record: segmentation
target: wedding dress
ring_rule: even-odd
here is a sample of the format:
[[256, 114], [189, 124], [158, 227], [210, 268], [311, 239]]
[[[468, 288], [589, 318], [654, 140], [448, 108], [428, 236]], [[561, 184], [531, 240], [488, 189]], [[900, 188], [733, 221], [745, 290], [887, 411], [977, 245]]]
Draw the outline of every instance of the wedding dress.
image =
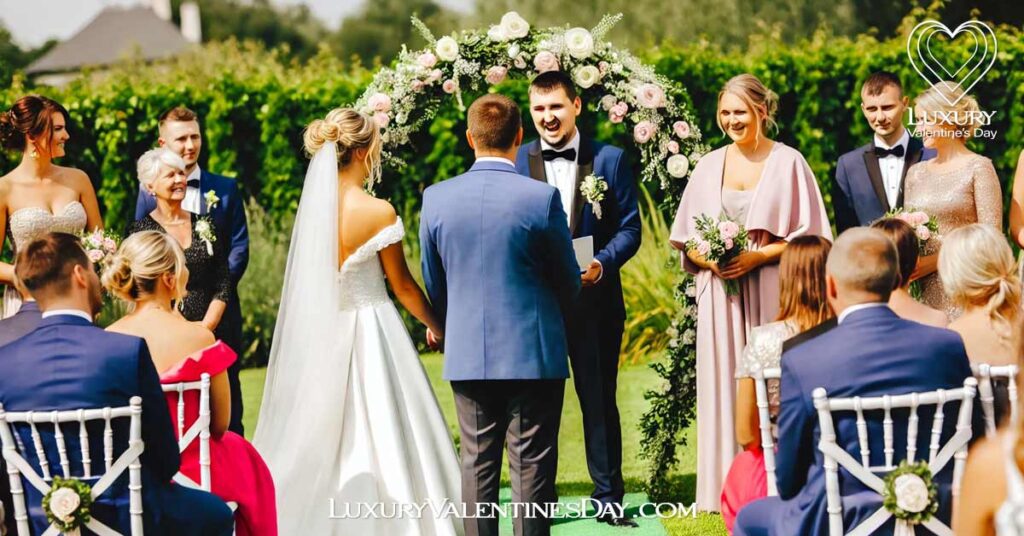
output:
[[[279, 526], [281, 535], [461, 535], [462, 523], [458, 517], [437, 515], [448, 504], [460, 505], [460, 470], [450, 433], [417, 352], [399, 314], [388, 295], [378, 252], [404, 237], [402, 220], [384, 228], [349, 256], [338, 271], [336, 148], [330, 143], [317, 153], [310, 165], [295, 224], [261, 410], [253, 443], [270, 467], [276, 485]], [[419, 514], [413, 506], [427, 505]]]

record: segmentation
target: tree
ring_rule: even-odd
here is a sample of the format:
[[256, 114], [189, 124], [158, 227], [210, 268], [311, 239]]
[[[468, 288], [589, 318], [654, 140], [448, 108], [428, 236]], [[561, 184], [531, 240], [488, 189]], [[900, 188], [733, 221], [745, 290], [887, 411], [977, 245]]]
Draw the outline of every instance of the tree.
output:
[[[255, 40], [270, 48], [287, 45], [293, 53], [302, 58], [313, 56], [330, 33], [305, 5], [287, 6], [272, 5], [270, 0], [193, 0], [199, 4], [201, 16], [201, 28], [204, 41], [222, 41], [232, 38], [240, 40]], [[172, 5], [175, 21], [180, 23], [180, 5], [184, 0], [173, 0]]]
[[416, 15], [438, 36], [446, 34], [459, 27], [459, 17], [455, 14], [431, 0], [377, 0], [373, 2], [366, 2], [359, 13], [345, 18], [336, 36], [331, 39], [332, 49], [341, 57], [356, 55], [368, 63], [377, 57], [386, 64], [398, 54], [403, 44], [411, 48], [418, 48], [426, 45], [410, 23], [411, 16]]

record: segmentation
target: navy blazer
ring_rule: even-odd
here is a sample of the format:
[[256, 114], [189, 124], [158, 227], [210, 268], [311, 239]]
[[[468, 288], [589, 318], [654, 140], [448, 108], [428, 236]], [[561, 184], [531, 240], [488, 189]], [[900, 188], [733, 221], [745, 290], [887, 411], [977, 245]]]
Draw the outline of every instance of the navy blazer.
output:
[[564, 315], [578, 295], [582, 283], [557, 189], [517, 174], [513, 166], [497, 161], [476, 162], [467, 173], [428, 187], [423, 194], [420, 234], [423, 279], [432, 303], [445, 325], [445, 359], [443, 377], [447, 380], [559, 379], [569, 377]]
[[0, 321], [0, 346], [5, 345], [27, 334], [35, 329], [41, 320], [41, 313], [37, 303], [33, 301], [23, 302], [16, 314]]
[[904, 197], [903, 184], [910, 167], [919, 162], [933, 158], [936, 153], [931, 149], [924, 149], [921, 141], [911, 135], [905, 157], [900, 187], [895, 207], [889, 205], [880, 168], [874, 150], [874, 141], [842, 155], [837, 163], [835, 180], [832, 186], [832, 200], [837, 231], [837, 235], [852, 227], [869, 225], [891, 210], [902, 206]]
[[[853, 312], [838, 326], [782, 354], [781, 401], [778, 425], [777, 484], [782, 504], [769, 524], [771, 534], [828, 534], [823, 458], [817, 447], [820, 437], [817, 412], [813, 405], [812, 390], [824, 387], [829, 397], [874, 396], [959, 388], [972, 373], [963, 343], [958, 333], [901, 319], [887, 307], [874, 307]], [[881, 507], [881, 498], [876, 492], [866, 489], [840, 467], [840, 482], [844, 505], [844, 524], [850, 530]], [[851, 413], [833, 414], [840, 446], [860, 459], [855, 415]], [[868, 421], [872, 465], [883, 465], [883, 437], [880, 420]], [[897, 461], [906, 455], [906, 410], [895, 413], [894, 445]], [[927, 453], [933, 412], [921, 410], [917, 453]], [[949, 403], [945, 407], [943, 442], [953, 434], [959, 403]], [[952, 470], [940, 473], [940, 481], [948, 485]], [[983, 433], [980, 420], [975, 419], [975, 434]], [[949, 511], [940, 509], [940, 516], [948, 520]], [[952, 469], [952, 460], [946, 467]]]
[[[176, 436], [159, 379], [144, 339], [105, 331], [76, 316], [58, 315], [41, 320], [37, 328], [14, 342], [0, 348], [3, 364], [0, 380], [0, 402], [8, 411], [58, 410], [128, 406], [131, 396], [142, 397], [142, 435], [145, 446], [142, 461], [144, 511], [148, 519], [158, 523], [162, 512], [158, 486], [165, 486], [179, 469], [180, 460]], [[127, 532], [128, 512], [127, 471], [122, 478], [96, 501], [93, 511], [98, 518], [114, 528], [121, 526]], [[73, 474], [82, 475], [78, 428], [76, 424], [63, 430]], [[93, 474], [103, 473], [103, 425], [89, 429]], [[27, 500], [36, 534], [41, 534], [47, 525], [41, 509], [41, 496], [30, 485]], [[52, 427], [39, 426], [44, 443], [51, 444], [49, 466], [52, 473], [60, 474], [60, 463], [54, 443]], [[118, 419], [114, 425], [115, 459], [127, 444], [128, 419]], [[29, 430], [23, 426], [18, 432], [24, 445], [33, 445]], [[24, 457], [39, 471], [38, 461], [33, 448]]]
[[[597, 285], [583, 289], [583, 293], [597, 295], [599, 309], [615, 315], [621, 320], [626, 317], [619, 269], [639, 250], [641, 242], [641, 222], [638, 205], [637, 187], [624, 151], [619, 148], [594, 141], [581, 135], [577, 164], [577, 173], [573, 207], [566, 207], [573, 213], [571, 234], [573, 238], [593, 235], [595, 258], [602, 264], [603, 276]], [[519, 148], [515, 169], [521, 174], [547, 183], [540, 140], [535, 140]], [[598, 219], [578, 189], [583, 180], [590, 173], [603, 178], [609, 187], [601, 204], [602, 217]]]

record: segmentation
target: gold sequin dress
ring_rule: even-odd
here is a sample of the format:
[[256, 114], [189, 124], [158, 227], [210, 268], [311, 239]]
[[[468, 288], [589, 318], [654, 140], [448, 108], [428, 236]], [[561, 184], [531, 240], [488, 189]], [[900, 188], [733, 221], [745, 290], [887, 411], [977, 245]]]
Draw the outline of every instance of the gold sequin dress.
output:
[[[976, 154], [969, 157], [964, 165], [957, 169], [943, 172], [935, 172], [932, 161], [921, 162], [908, 170], [905, 185], [905, 208], [923, 211], [937, 218], [940, 236], [931, 238], [925, 250], [929, 254], [938, 253], [942, 237], [960, 227], [974, 223], [989, 224], [1000, 230], [1002, 226], [1002, 195], [1000, 183], [991, 159]], [[962, 312], [945, 295], [938, 272], [920, 279], [923, 292], [921, 301], [929, 306], [946, 312], [950, 319], [956, 319]]]

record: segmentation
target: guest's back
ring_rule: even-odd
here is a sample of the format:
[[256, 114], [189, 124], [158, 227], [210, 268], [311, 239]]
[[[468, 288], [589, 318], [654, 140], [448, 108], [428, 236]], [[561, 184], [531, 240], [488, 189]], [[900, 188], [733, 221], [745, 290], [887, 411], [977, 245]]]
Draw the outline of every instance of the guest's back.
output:
[[0, 347], [10, 343], [27, 334], [37, 327], [41, 319], [41, 313], [37, 303], [33, 301], [27, 301], [22, 303], [21, 307], [16, 314], [0, 321]]

